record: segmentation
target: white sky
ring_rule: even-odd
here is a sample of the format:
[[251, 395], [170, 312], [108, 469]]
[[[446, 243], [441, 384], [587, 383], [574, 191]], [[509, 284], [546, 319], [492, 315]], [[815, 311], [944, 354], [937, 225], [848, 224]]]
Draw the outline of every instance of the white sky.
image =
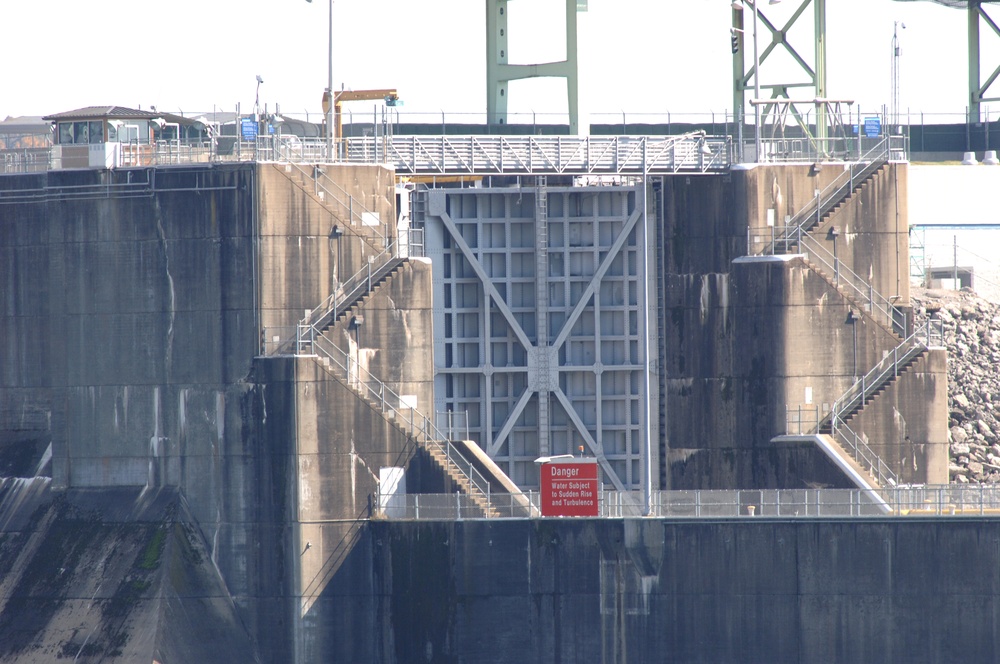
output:
[[[190, 113], [253, 107], [257, 73], [262, 76], [261, 103], [290, 115], [321, 114], [321, 96], [327, 80], [328, 0], [117, 0], [4, 0], [0, 36], [0, 117], [50, 114], [92, 105], [118, 105]], [[685, 115], [731, 110], [730, 0], [589, 0], [589, 12], [581, 15], [581, 103], [593, 122], [611, 121], [611, 116], [670, 113], [678, 121]], [[448, 114], [485, 112], [485, 0], [335, 0], [334, 82], [355, 89], [395, 87], [404, 101], [403, 116]], [[890, 103], [891, 41], [894, 21], [902, 21], [902, 109], [957, 115], [940, 121], [959, 121], [967, 103], [966, 13], [927, 2], [897, 2], [890, 0], [828, 0], [828, 96], [855, 99], [864, 110], [876, 110]], [[560, 18], [562, 0], [515, 0], [510, 3], [510, 61], [539, 62], [564, 58], [565, 41]], [[558, 78], [512, 83], [509, 99], [511, 112], [565, 113], [565, 86]], [[1000, 60], [1000, 38], [983, 26], [984, 78]], [[762, 2], [762, 12], [781, 23], [803, 0], [788, 0], [771, 7]], [[799, 20], [805, 39], [791, 39], [811, 64], [812, 20]], [[355, 113], [372, 113], [372, 102], [358, 102], [351, 107]], [[767, 66], [761, 82], [769, 83]]]

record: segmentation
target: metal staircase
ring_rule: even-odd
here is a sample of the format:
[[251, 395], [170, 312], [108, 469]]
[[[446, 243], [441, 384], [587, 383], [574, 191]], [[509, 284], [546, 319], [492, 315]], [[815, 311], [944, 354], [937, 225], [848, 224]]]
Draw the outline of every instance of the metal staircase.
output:
[[[296, 326], [295, 344], [296, 354], [310, 354], [313, 341], [320, 334], [346, 315], [349, 310], [356, 306], [379, 286], [392, 276], [407, 259], [395, 254], [395, 243], [376, 257], [372, 257], [360, 271], [338, 286], [318, 307], [310, 311]], [[279, 347], [279, 352], [283, 347], [287, 352], [288, 344]]]
[[362, 367], [345, 352], [324, 335], [320, 335], [315, 338], [313, 345], [317, 362], [336, 380], [353, 390], [369, 407], [378, 412], [399, 431], [411, 439], [433, 459], [457, 488], [469, 496], [485, 517], [493, 519], [502, 515], [491, 504], [491, 483], [452, 443], [430, 420], [416, 409], [407, 407], [399, 395]]
[[899, 344], [835, 401], [829, 415], [824, 418], [817, 417], [803, 430], [801, 412], [796, 419], [800, 434], [807, 433], [828, 437], [882, 488], [898, 485], [898, 476], [869, 446], [865, 437], [852, 430], [847, 423], [923, 354], [934, 341], [935, 331], [928, 326], [907, 335], [907, 322], [904, 314], [894, 306], [892, 301], [876, 292], [871, 283], [848, 268], [819, 241], [810, 235], [810, 231], [841, 209], [854, 194], [876, 177], [889, 161], [889, 143], [887, 138], [861, 159], [870, 161], [854, 163], [822, 192], [792, 218], [787, 226], [775, 229], [775, 233], [759, 252], [755, 250], [753, 238], [748, 236], [748, 253], [752, 255], [801, 253], [807, 266], [829, 283], [857, 312], [899, 339]]
[[842, 206], [863, 186], [874, 178], [880, 170], [886, 166], [890, 158], [890, 137], [886, 137], [856, 162], [852, 162], [839, 176], [798, 211], [780, 231], [776, 230], [776, 234], [763, 252], [771, 255], [793, 253], [803, 235], [816, 226]]
[[[370, 407], [383, 415], [389, 422], [426, 452], [457, 489], [467, 494], [484, 517], [503, 516], [491, 503], [491, 483], [431, 421], [415, 409], [408, 407], [396, 393], [362, 367], [324, 335], [392, 276], [423, 241], [414, 242], [408, 237], [393, 241], [388, 233], [364, 232], [365, 227], [380, 228], [385, 224], [374, 225], [375, 214], [359, 203], [317, 167], [310, 171], [296, 164], [276, 166], [292, 183], [343, 223], [363, 230], [358, 235], [376, 254], [370, 255], [364, 267], [345, 281], [341, 282], [327, 298], [298, 322], [294, 336], [277, 342], [270, 354], [282, 354], [294, 351], [295, 355], [312, 355], [329, 375], [351, 389]], [[420, 237], [419, 229], [410, 229], [409, 233]]]

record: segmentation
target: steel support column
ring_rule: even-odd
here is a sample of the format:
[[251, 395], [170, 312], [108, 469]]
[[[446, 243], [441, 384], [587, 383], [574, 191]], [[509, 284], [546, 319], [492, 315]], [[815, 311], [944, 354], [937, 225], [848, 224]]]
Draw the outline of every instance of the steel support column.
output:
[[[767, 82], [763, 77], [758, 87], [771, 92], [762, 96], [772, 98], [790, 98], [790, 88], [804, 87], [814, 89], [814, 97], [823, 98], [827, 97], [826, 36], [826, 0], [802, 0], [786, 22], [780, 27], [764, 13], [764, 0], [757, 0], [761, 5], [756, 9], [761, 31], [759, 63], [762, 73], [769, 57], [779, 47], [783, 47], [805, 75], [805, 79]], [[734, 111], [745, 117], [746, 91], [754, 89], [754, 80], [757, 75], [757, 66], [753, 64], [747, 72], [743, 48], [747, 44], [745, 33], [740, 33], [744, 38], [740, 40], [740, 47], [734, 55], [733, 69]], [[813, 61], [812, 65], [789, 43], [789, 37], [797, 21], [803, 16], [811, 3], [813, 8]], [[737, 15], [754, 10], [755, 0], [739, 0], [745, 9], [738, 10], [734, 4], [734, 28], [742, 30], [748, 19]], [[827, 134], [825, 114], [817, 119], [817, 139]]]
[[977, 2], [970, 2], [968, 8], [968, 47], [969, 55], [968, 59], [969, 89], [969, 110], [967, 121], [974, 117], [979, 118], [982, 93], [980, 85], [981, 80], [980, 61], [980, 42], [979, 19], [981, 12], [981, 4]]
[[578, 31], [577, 12], [586, 10], [586, 0], [565, 0], [566, 60], [548, 63], [515, 65], [509, 64], [509, 53], [508, 0], [486, 0], [487, 93], [488, 124], [508, 124], [508, 95], [510, 81], [530, 78], [547, 77], [565, 78], [567, 83], [569, 126], [571, 135], [579, 134]]
[[743, 11], [735, 9], [735, 4], [732, 11], [733, 25], [731, 34], [733, 46], [733, 107], [734, 123], [736, 127], [735, 138], [737, 145], [737, 153], [739, 160], [743, 161], [743, 137], [745, 122], [745, 96], [744, 87], [742, 83], [745, 71], [745, 56], [746, 40], [744, 25]]
[[970, 0], [968, 7], [968, 39], [969, 61], [969, 114], [968, 121], [975, 123], [981, 121], [981, 107], [983, 102], [996, 101], [1000, 100], [999, 96], [987, 96], [990, 89], [1000, 75], [1000, 65], [993, 68], [987, 79], [983, 81], [982, 74], [981, 27], [984, 22], [1000, 38], [1000, 27], [983, 7], [983, 0]]
[[[814, 0], [815, 68], [815, 82], [816, 98], [823, 99], [828, 99], [827, 84], [826, 45], [826, 0]], [[815, 132], [818, 143], [822, 145], [828, 137], [828, 119], [825, 105], [817, 104], [816, 128]]]

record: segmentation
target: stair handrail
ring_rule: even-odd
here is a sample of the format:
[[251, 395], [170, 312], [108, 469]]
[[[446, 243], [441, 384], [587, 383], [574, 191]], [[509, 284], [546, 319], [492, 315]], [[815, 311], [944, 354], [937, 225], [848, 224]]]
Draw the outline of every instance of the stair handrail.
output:
[[[402, 403], [399, 395], [357, 362], [352, 359], [349, 354], [321, 335], [313, 343], [316, 354], [326, 357], [344, 373], [345, 383], [354, 389], [370, 402], [380, 406], [382, 413], [391, 415], [400, 423], [409, 423], [411, 436], [425, 445], [432, 446], [443, 454], [448, 462], [469, 481], [470, 491], [475, 488], [489, 504], [491, 488], [488, 480], [464, 456], [435, 425], [432, 421], [415, 408], [408, 408], [409, 420], [390, 401]], [[352, 385], [352, 376], [357, 386]]]
[[[877, 292], [870, 282], [857, 274], [843, 263], [838, 257], [800, 227], [796, 230], [797, 234], [795, 241], [804, 253], [808, 253], [807, 262], [815, 264], [821, 273], [826, 274], [837, 288], [843, 286], [848, 292], [848, 296], [874, 317], [884, 326], [901, 336], [905, 333], [906, 323], [905, 314], [894, 305], [893, 301]], [[819, 267], [829, 270], [828, 275]]]
[[898, 476], [871, 448], [862, 437], [855, 432], [845, 423], [835, 421], [832, 430], [833, 439], [851, 455], [855, 461], [867, 469], [878, 484], [880, 488], [895, 488], [899, 483]]
[[398, 264], [405, 260], [397, 254], [398, 242], [392, 242], [382, 252], [375, 256], [369, 256], [365, 266], [345, 281], [340, 283], [317, 307], [313, 309], [297, 323], [295, 340], [298, 354], [302, 354], [306, 346], [312, 342], [319, 330], [318, 325], [329, 317], [336, 319], [339, 313], [346, 309], [341, 307], [353, 305], [359, 297], [366, 293]]
[[832, 422], [843, 421], [845, 413], [849, 414], [892, 376], [898, 376], [900, 366], [907, 363], [918, 354], [923, 352], [938, 339], [943, 339], [943, 320], [927, 320], [924, 325], [918, 326], [913, 333], [882, 358], [877, 364], [858, 380], [839, 398], [834, 402], [830, 416]]
[[[378, 216], [378, 214], [367, 207], [339, 185], [322, 170], [318, 165], [314, 165], [311, 173], [299, 163], [292, 163], [293, 167], [297, 169], [304, 177], [312, 179], [317, 196], [321, 190], [324, 194], [323, 201], [331, 200], [337, 203], [346, 211], [350, 225], [364, 225], [364, 214]], [[379, 224], [383, 232], [381, 238], [384, 245], [388, 241], [385, 231], [387, 224]], [[321, 175], [326, 184], [320, 182]], [[346, 202], [341, 198], [346, 196]], [[330, 187], [337, 191], [331, 191]]]
[[886, 136], [854, 162], [844, 162], [849, 166], [793, 216], [784, 227], [786, 231], [785, 235], [777, 238], [763, 250], [762, 254], [773, 254], [777, 245], [782, 242], [786, 243], [794, 237], [802, 227], [812, 223], [814, 218], [819, 219], [834, 206], [849, 195], [856, 183], [862, 181], [889, 160], [890, 152], [890, 137]]

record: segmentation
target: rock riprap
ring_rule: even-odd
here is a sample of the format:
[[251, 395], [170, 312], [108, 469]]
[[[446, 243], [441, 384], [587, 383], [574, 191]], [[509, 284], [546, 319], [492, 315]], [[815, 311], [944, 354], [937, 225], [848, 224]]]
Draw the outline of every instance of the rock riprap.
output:
[[1000, 420], [996, 411], [1000, 406], [1000, 305], [982, 298], [968, 288], [958, 291], [912, 288], [911, 295], [914, 307], [915, 324], [920, 325], [928, 320], [941, 322], [948, 355], [948, 392], [950, 456], [949, 475], [953, 483], [1000, 483]]

